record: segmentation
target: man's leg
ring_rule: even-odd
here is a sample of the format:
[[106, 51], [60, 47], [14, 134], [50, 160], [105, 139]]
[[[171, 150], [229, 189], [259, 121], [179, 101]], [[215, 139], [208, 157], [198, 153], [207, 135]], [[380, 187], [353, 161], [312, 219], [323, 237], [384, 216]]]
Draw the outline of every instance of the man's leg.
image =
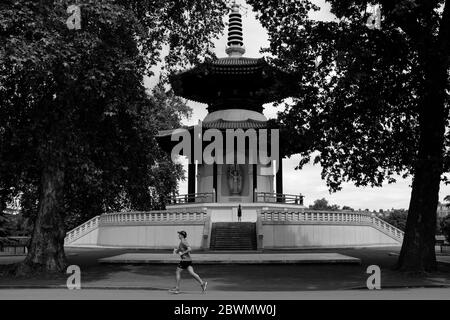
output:
[[200, 278], [198, 274], [195, 273], [193, 268], [194, 267], [190, 266], [188, 267], [188, 271], [193, 278], [198, 282], [199, 282], [200, 285], [204, 284], [203, 283], [202, 279]]
[[179, 288], [181, 277], [181, 273], [183, 269], [182, 269], [178, 267], [177, 266], [176, 273], [176, 289], [180, 289]]

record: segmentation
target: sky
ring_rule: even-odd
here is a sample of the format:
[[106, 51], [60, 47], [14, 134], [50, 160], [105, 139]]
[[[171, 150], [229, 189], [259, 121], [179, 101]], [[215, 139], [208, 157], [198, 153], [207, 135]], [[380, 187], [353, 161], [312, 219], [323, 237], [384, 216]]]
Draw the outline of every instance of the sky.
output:
[[[330, 193], [324, 180], [321, 179], [321, 165], [306, 164], [301, 170], [295, 170], [300, 157], [295, 155], [283, 161], [283, 193], [288, 194], [301, 194], [305, 195], [304, 202], [306, 206], [313, 204], [314, 200], [325, 198], [332, 204], [336, 204], [340, 206], [349, 206], [355, 209], [384, 210], [395, 208], [408, 208], [411, 190], [411, 178], [404, 179], [398, 176], [395, 184], [386, 184], [382, 187], [373, 188], [369, 187], [356, 187], [351, 183], [344, 183], [341, 191]], [[245, 57], [263, 57], [259, 50], [269, 45], [267, 32], [257, 20], [250, 6], [241, 1], [236, 2], [245, 4], [246, 12], [243, 16], [243, 32], [246, 51]], [[191, 125], [196, 124], [207, 115], [206, 105], [188, 101], [189, 106], [193, 108], [192, 118], [183, 120], [183, 124]], [[310, 13], [311, 18], [318, 20], [333, 20], [334, 18], [329, 12], [330, 6], [323, 0], [312, 0], [321, 8], [319, 12]], [[215, 52], [218, 57], [225, 57], [226, 32], [215, 42]], [[281, 109], [277, 109], [269, 105], [265, 105], [264, 114], [267, 118], [274, 118]], [[441, 185], [439, 197], [441, 202], [445, 196], [450, 194], [450, 186]], [[180, 181], [179, 190], [180, 195], [187, 193], [187, 180]], [[155, 79], [149, 79], [145, 82], [149, 87], [154, 83]], [[187, 162], [183, 161], [185, 168], [187, 175]]]

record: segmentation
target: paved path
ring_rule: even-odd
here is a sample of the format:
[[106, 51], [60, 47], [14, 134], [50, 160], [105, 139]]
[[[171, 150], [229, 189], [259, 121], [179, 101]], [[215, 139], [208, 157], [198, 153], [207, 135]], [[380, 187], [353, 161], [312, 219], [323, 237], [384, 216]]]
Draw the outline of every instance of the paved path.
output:
[[[436, 257], [437, 262], [444, 265], [450, 266], [450, 257], [449, 255], [437, 254]], [[399, 255], [399, 253], [397, 252], [390, 252], [389, 255], [398, 257]]]
[[[361, 260], [353, 257], [337, 253], [319, 253], [219, 253], [191, 254], [195, 264], [285, 264], [334, 264], [338, 263], [343, 264], [360, 264]], [[178, 255], [171, 254], [145, 253], [127, 253], [120, 255], [99, 259], [100, 263], [138, 264], [176, 264], [180, 259]]]
[[160, 290], [138, 290], [134, 289], [130, 290], [92, 289], [71, 290], [65, 289], [0, 289], [0, 300], [14, 300], [18, 299], [23, 300], [34, 299], [79, 300], [83, 299], [94, 300], [104, 299], [107, 300], [126, 300], [128, 299], [139, 300], [220, 300], [224, 303], [228, 300], [312, 300], [374, 300], [385, 299], [389, 300], [408, 299], [432, 300], [441, 299], [450, 300], [450, 288], [417, 288], [415, 289], [407, 289], [355, 290], [321, 291], [260, 291], [256, 292], [252, 291], [208, 291], [205, 295], [197, 291], [186, 291], [176, 295]]
[[[302, 292], [307, 295], [330, 290], [330, 295], [342, 291], [353, 294], [356, 290], [366, 288], [366, 281], [369, 276], [366, 271], [369, 265], [378, 265], [381, 269], [381, 284], [383, 291], [404, 288], [415, 292], [416, 288], [433, 288], [450, 287], [450, 267], [441, 264], [439, 272], [420, 277], [410, 276], [391, 270], [398, 258], [388, 253], [398, 252], [400, 248], [367, 248], [363, 249], [308, 250], [283, 252], [283, 254], [335, 253], [360, 259], [362, 264], [266, 264], [262, 266], [253, 264], [219, 264], [213, 265], [201, 264], [195, 266], [195, 271], [209, 282], [208, 289], [210, 298], [221, 294], [236, 297], [235, 292], [248, 292], [249, 296], [259, 300], [259, 293], [273, 297], [281, 292], [288, 296], [294, 292]], [[68, 263], [81, 267], [81, 281], [83, 297], [94, 298], [104, 293], [106, 298], [114, 296], [126, 299], [130, 297], [145, 298], [166, 294], [168, 289], [174, 286], [176, 265], [159, 264], [99, 264], [99, 259], [130, 253], [137, 254], [166, 254], [170, 255], [170, 251], [111, 249], [84, 249], [67, 249]], [[0, 294], [2, 298], [6, 295], [24, 294], [24, 298], [42, 293], [44, 298], [48, 295], [57, 296], [61, 291], [61, 299], [69, 294], [74, 294], [76, 298], [81, 293], [67, 293], [66, 282], [69, 275], [64, 274], [35, 277], [16, 277], [0, 274]], [[181, 289], [190, 292], [199, 292], [199, 286], [185, 271], [182, 276]], [[4, 263], [16, 261], [24, 257], [1, 257]], [[277, 254], [280, 252], [266, 251], [265, 254]], [[194, 257], [203, 252], [194, 252]]]
[[450, 256], [437, 256], [437, 260], [438, 262], [443, 264], [450, 265]]
[[16, 263], [20, 262], [25, 259], [25, 255], [17, 255], [11, 256], [4, 255], [0, 256], [0, 265], [2, 265]]

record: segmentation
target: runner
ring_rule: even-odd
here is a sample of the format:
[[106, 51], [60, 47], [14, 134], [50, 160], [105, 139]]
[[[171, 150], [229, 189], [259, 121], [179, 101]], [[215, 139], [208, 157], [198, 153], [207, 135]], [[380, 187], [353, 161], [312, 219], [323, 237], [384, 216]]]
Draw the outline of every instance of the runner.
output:
[[174, 248], [174, 254], [180, 254], [181, 260], [178, 265], [176, 271], [176, 286], [168, 291], [172, 293], [180, 293], [179, 288], [181, 277], [181, 272], [186, 269], [187, 269], [190, 274], [201, 286], [202, 292], [206, 292], [207, 282], [202, 280], [199, 275], [195, 273], [192, 265], [192, 261], [190, 256], [191, 248], [189, 244], [186, 239], [188, 234], [184, 231], [178, 231], [178, 236], [180, 240], [180, 244], [179, 244], [178, 248]]

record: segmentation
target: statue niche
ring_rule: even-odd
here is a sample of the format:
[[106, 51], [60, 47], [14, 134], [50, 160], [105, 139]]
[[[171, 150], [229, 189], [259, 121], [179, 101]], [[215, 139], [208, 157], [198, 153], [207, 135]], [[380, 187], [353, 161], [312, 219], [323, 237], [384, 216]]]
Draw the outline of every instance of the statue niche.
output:
[[237, 164], [233, 164], [235, 165], [229, 165], [227, 171], [227, 175], [228, 187], [231, 195], [240, 195], [242, 191], [243, 180], [242, 173], [242, 168]]

